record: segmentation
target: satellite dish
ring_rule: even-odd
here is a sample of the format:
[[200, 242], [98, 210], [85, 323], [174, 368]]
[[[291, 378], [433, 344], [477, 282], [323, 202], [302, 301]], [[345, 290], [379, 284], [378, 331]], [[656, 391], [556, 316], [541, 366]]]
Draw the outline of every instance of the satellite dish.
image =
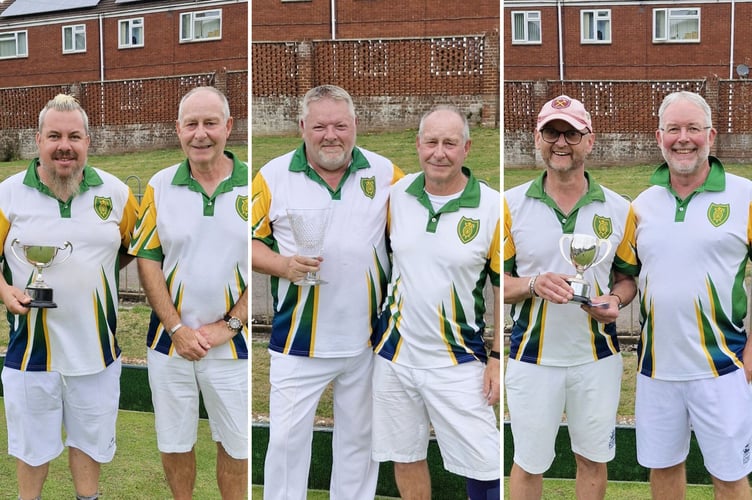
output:
[[749, 75], [749, 68], [747, 65], [743, 64], [739, 64], [736, 68], [736, 72], [740, 77], [745, 78]]

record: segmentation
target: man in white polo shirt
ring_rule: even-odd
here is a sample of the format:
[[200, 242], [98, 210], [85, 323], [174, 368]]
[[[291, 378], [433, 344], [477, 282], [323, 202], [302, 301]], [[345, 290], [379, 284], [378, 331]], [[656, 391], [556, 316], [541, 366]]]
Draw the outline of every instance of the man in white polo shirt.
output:
[[748, 300], [744, 282], [752, 244], [752, 180], [725, 172], [721, 161], [709, 154], [717, 133], [712, 124], [710, 107], [701, 95], [685, 91], [668, 94], [658, 110], [659, 127], [655, 135], [665, 161], [651, 176], [651, 186], [635, 199], [626, 249], [637, 250], [632, 259], [640, 293], [641, 331], [635, 408], [638, 463], [651, 469], [651, 488], [654, 499], [685, 497], [685, 465], [692, 431], [696, 435], [706, 468], [712, 477], [716, 499], [751, 499], [748, 476], [752, 471], [752, 394], [749, 384], [752, 374], [752, 344], [744, 326]]
[[[410, 174], [395, 184], [390, 192], [389, 229], [393, 263], [392, 274], [375, 351], [377, 355], [374, 368], [374, 458], [380, 461], [393, 461], [395, 478], [402, 498], [430, 500], [431, 484], [426, 459], [430, 428], [434, 429], [446, 470], [466, 478], [468, 496], [473, 500], [500, 498], [500, 438], [493, 406], [500, 398], [500, 193], [475, 178], [464, 162], [470, 150], [471, 142], [467, 120], [455, 107], [439, 106], [422, 116], [416, 141], [421, 172]], [[489, 353], [484, 338], [485, 322], [484, 315], [487, 307], [494, 311], [494, 326]], [[494, 304], [485, 304], [483, 292], [487, 280], [492, 284]]]
[[246, 498], [247, 492], [248, 422], [248, 338], [246, 325], [248, 314], [248, 170], [246, 164], [225, 148], [234, 124], [226, 97], [215, 87], [197, 87], [186, 93], [180, 101], [176, 129], [186, 160], [157, 172], [149, 181], [140, 206], [139, 217], [130, 251], [138, 257], [139, 277], [153, 312], [147, 335], [147, 358], [150, 386], [154, 405], [157, 440], [167, 481], [176, 500], [192, 498], [196, 475], [196, 457], [194, 447], [197, 437], [200, 392], [204, 402], [217, 451], [216, 478], [223, 500]]
[[[252, 184], [252, 266], [255, 271], [270, 275], [275, 308], [270, 343], [270, 435], [264, 470], [264, 499], [269, 500], [302, 500], [306, 498], [314, 418], [321, 394], [331, 382], [334, 394], [333, 468], [329, 495], [331, 499], [345, 500], [374, 498], [379, 465], [371, 459], [371, 376], [373, 357], [371, 341], [378, 310], [382, 302], [390, 268], [385, 238], [389, 186], [404, 174], [386, 158], [356, 146], [356, 116], [351, 96], [343, 89], [329, 84], [310, 89], [304, 96], [299, 124], [304, 143], [297, 149], [271, 161], [260, 169]], [[331, 208], [331, 220], [325, 236], [322, 259], [298, 256], [287, 208]], [[295, 285], [308, 271], [317, 271], [326, 284], [314, 286]]]
[[[90, 140], [88, 116], [74, 97], [60, 94], [48, 102], [39, 115], [39, 129], [36, 135], [39, 157], [32, 160], [26, 170], [10, 177], [0, 184], [0, 240], [2, 244], [3, 272], [0, 278], [0, 296], [10, 315], [10, 341], [2, 374], [8, 434], [8, 452], [17, 459], [16, 468], [20, 500], [40, 498], [51, 461], [68, 445], [69, 463], [77, 499], [97, 499], [100, 465], [113, 459], [116, 447], [115, 432], [120, 390], [121, 358], [116, 336], [118, 301], [118, 271], [132, 259], [126, 253], [136, 218], [137, 203], [129, 188], [117, 178], [87, 164]], [[23, 289], [34, 275], [34, 266], [27, 262], [20, 246], [46, 245], [61, 249], [50, 267], [44, 271], [44, 281], [52, 288], [55, 307], [33, 307]], [[66, 431], [65, 444], [61, 438], [61, 427]]]
[[[507, 190], [504, 195], [504, 302], [511, 305], [512, 325], [509, 357], [505, 374], [505, 394], [510, 416], [514, 445], [514, 461], [510, 476], [511, 498], [541, 498], [542, 477], [555, 458], [554, 444], [565, 409], [577, 469], [576, 488], [584, 497], [601, 498], [605, 495], [607, 480], [607, 462], [615, 457], [615, 431], [622, 367], [615, 322], [621, 308], [632, 300], [636, 292], [635, 280], [624, 273], [630, 268], [615, 250], [624, 237], [630, 205], [622, 196], [598, 184], [585, 169], [585, 161], [595, 142], [591, 118], [581, 101], [562, 95], [545, 103], [538, 116], [534, 142], [547, 168], [537, 179]], [[589, 300], [604, 307], [589, 307], [572, 301], [575, 292], [569, 282], [576, 269], [560, 254], [560, 241], [563, 235], [583, 234], [611, 242], [611, 248], [603, 261], [583, 273], [591, 288]]]

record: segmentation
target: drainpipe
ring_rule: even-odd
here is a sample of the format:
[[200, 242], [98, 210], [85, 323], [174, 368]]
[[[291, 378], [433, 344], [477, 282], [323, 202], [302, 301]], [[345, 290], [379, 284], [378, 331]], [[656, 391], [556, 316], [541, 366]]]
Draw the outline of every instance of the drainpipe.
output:
[[332, 40], [336, 40], [336, 0], [330, 0], [331, 8], [331, 38]]
[[104, 54], [103, 19], [102, 13], [100, 14], [98, 19], [99, 23], [99, 41], [100, 63], [100, 81], [104, 81], [105, 77]]
[[730, 32], [730, 60], [729, 75], [729, 79], [734, 79], [734, 43], [735, 21], [735, 0], [731, 0], [731, 9]]
[[562, 18], [561, 4], [561, 0], [557, 0], [557, 18], [558, 28], [559, 62], [559, 80], [564, 80], [564, 63], [563, 38], [562, 27], [563, 23]]

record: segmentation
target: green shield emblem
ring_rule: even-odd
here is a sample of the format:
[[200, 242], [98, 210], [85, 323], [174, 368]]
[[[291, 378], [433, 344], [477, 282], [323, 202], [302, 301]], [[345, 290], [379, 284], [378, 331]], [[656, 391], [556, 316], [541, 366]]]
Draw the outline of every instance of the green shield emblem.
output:
[[243, 220], [247, 222], [248, 220], [248, 197], [246, 194], [245, 196], [239, 195], [236, 199], [235, 207], [236, 211]]
[[360, 185], [361, 189], [366, 196], [372, 199], [374, 198], [376, 189], [375, 176], [368, 178], [360, 178]]
[[603, 217], [596, 214], [593, 219], [593, 229], [596, 236], [602, 239], [606, 239], [610, 237], [613, 232], [613, 228], [611, 219], [607, 217]]
[[94, 201], [94, 210], [97, 215], [103, 220], [107, 220], [112, 211], [113, 205], [111, 197], [103, 197], [95, 196]]
[[718, 227], [725, 223], [728, 219], [730, 215], [730, 204], [721, 204], [711, 203], [708, 209], [707, 213], [708, 219], [713, 226]]
[[480, 223], [479, 219], [470, 219], [463, 216], [460, 220], [457, 227], [457, 232], [459, 237], [461, 241], [465, 244], [473, 240], [477, 235], [479, 231]]

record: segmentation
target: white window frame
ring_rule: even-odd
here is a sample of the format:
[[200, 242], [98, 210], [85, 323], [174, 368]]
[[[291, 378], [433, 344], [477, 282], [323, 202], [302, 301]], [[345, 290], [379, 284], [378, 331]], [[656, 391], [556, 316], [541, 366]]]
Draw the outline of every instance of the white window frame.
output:
[[[599, 9], [597, 10], [581, 10], [581, 44], [604, 44], [611, 43], [611, 9]], [[598, 38], [598, 32], [603, 34], [603, 38]]]
[[19, 31], [0, 33], [0, 44], [4, 42], [13, 42], [15, 50], [15, 53], [11, 55], [3, 55], [0, 51], [0, 59], [7, 59], [28, 57], [28, 34], [27, 30], [23, 30]]
[[[180, 43], [195, 42], [200, 42], [214, 40], [218, 40], [222, 38], [222, 9], [214, 9], [213, 10], [186, 12], [180, 14]], [[218, 28], [215, 35], [213, 30], [210, 35], [204, 35], [203, 28], [201, 33], [197, 33], [197, 25], [203, 27], [204, 24], [214, 23], [218, 22]]]
[[[78, 24], [76, 25], [62, 26], [62, 50], [63, 54], [76, 53], [85, 53], [87, 49], [86, 44], [86, 24]], [[82, 40], [83, 46], [79, 48], [77, 46], [77, 40]], [[70, 32], [70, 36], [69, 40], [66, 39], [66, 32]], [[69, 41], [71, 45], [67, 46], [67, 41]]]
[[653, 42], [668, 43], [700, 43], [701, 9], [694, 7], [692, 8], [665, 8], [653, 9]]
[[[542, 32], [541, 11], [511, 11], [511, 26], [512, 44], [542, 44]], [[518, 16], [522, 16], [523, 20], [523, 33], [517, 33], [515, 18]], [[537, 31], [538, 39], [531, 39], [530, 26], [537, 26]]]
[[[143, 47], [145, 38], [144, 17], [138, 18], [119, 19], [118, 23], [118, 49]], [[135, 44], [133, 41], [133, 35], [140, 32], [140, 39]], [[123, 42], [124, 30], [127, 30], [126, 43]]]

